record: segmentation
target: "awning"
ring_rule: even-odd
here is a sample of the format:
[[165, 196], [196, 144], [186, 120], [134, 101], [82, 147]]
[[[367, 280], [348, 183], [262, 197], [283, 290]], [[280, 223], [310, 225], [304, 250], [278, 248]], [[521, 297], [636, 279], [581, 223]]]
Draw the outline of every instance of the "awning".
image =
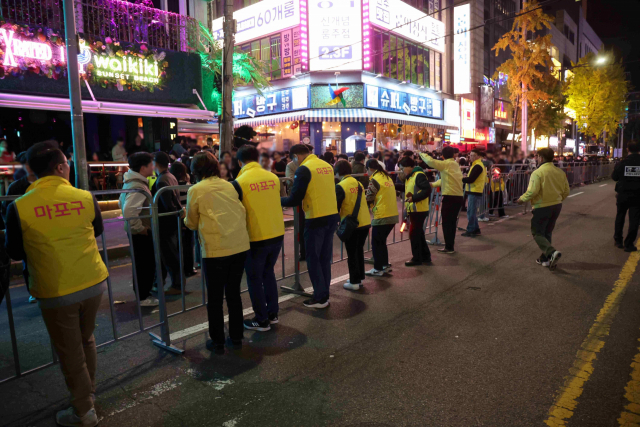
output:
[[235, 128], [239, 127], [243, 125], [248, 125], [253, 127], [261, 125], [268, 124], [282, 123], [300, 120], [306, 120], [309, 111], [305, 110], [296, 112], [250, 118], [235, 120], [234, 125]]
[[312, 122], [332, 121], [351, 122], [371, 122], [388, 123], [408, 125], [441, 129], [458, 129], [458, 127], [445, 122], [442, 120], [426, 118], [415, 116], [366, 109], [333, 109], [311, 110], [307, 116], [307, 121]]
[[178, 120], [178, 133], [190, 134], [219, 134], [219, 123], [209, 123], [191, 122], [183, 120]]
[[[82, 100], [82, 106], [83, 112], [102, 114], [114, 114], [131, 116], [162, 117], [182, 119], [203, 120], [211, 120], [215, 117], [213, 112], [192, 108], [139, 104], [108, 102]], [[0, 107], [35, 109], [54, 111], [70, 111], [70, 99], [39, 96], [0, 93]]]

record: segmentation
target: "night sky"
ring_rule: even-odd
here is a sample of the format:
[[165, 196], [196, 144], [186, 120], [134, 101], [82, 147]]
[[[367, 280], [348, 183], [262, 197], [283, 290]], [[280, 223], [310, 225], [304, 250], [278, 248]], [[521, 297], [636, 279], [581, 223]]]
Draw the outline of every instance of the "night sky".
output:
[[640, 62], [636, 62], [640, 59], [640, 0], [588, 0], [587, 11], [587, 20], [591, 26], [600, 37], [608, 50], [613, 49], [618, 59], [622, 59], [623, 63], [636, 61], [632, 63], [624, 64], [626, 71], [631, 72], [632, 90], [640, 91]]

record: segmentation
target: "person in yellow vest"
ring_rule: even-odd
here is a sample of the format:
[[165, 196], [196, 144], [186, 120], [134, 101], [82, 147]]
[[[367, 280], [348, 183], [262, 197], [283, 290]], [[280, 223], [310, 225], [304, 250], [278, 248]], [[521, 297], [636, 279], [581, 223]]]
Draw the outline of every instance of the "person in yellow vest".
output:
[[242, 203], [242, 191], [237, 182], [231, 183], [220, 178], [219, 164], [211, 152], [202, 152], [195, 155], [191, 164], [191, 171], [199, 182], [188, 189], [185, 223], [187, 228], [198, 232], [202, 256], [202, 266], [207, 284], [208, 301], [207, 308], [210, 339], [206, 344], [207, 348], [217, 354], [224, 354], [225, 339], [223, 301], [226, 296], [229, 319], [229, 338], [225, 343], [235, 349], [242, 348], [243, 330], [243, 310], [240, 289], [247, 253], [250, 248], [246, 219], [246, 211]]
[[486, 169], [482, 161], [484, 154], [480, 149], [473, 149], [469, 155], [469, 160], [471, 164], [468, 175], [462, 179], [468, 199], [467, 217], [468, 221], [467, 230], [461, 235], [467, 237], [472, 237], [481, 235], [478, 219], [478, 210], [481, 206], [484, 188], [487, 181], [487, 176]]
[[95, 375], [97, 360], [95, 341], [93, 334], [96, 322], [96, 316], [106, 285], [108, 271], [101, 258], [96, 239], [104, 230], [101, 214], [95, 197], [87, 191], [73, 188], [69, 181], [70, 168], [62, 151], [48, 143], [39, 143], [28, 149], [27, 162], [38, 179], [27, 189], [27, 193], [10, 204], [7, 212], [6, 247], [8, 255], [15, 260], [26, 260], [29, 277], [28, 285], [30, 294], [37, 298], [50, 339], [58, 355], [67, 386], [72, 396], [70, 408], [57, 413], [56, 420], [60, 426], [94, 426], [98, 424], [93, 398], [95, 391]]
[[317, 308], [326, 308], [329, 304], [329, 290], [331, 279], [331, 263], [333, 256], [333, 239], [339, 220], [335, 189], [334, 172], [332, 166], [309, 152], [308, 148], [302, 144], [297, 144], [291, 148], [290, 153], [295, 161], [299, 166], [296, 170], [290, 196], [281, 198], [281, 206], [286, 207], [294, 207], [302, 204], [305, 216], [304, 242], [306, 246], [306, 257], [309, 275], [314, 291], [313, 298], [303, 302], [306, 307]]
[[462, 173], [460, 168], [454, 157], [455, 152], [454, 147], [443, 147], [442, 154], [444, 160], [436, 160], [424, 153], [420, 153], [420, 156], [429, 167], [434, 168], [440, 172], [440, 179], [432, 184], [433, 187], [440, 187], [443, 196], [441, 205], [442, 225], [445, 242], [445, 248], [438, 249], [438, 253], [451, 254], [455, 253], [454, 248], [458, 216], [464, 202], [463, 195]]
[[255, 316], [252, 320], [244, 320], [245, 329], [261, 331], [270, 331], [270, 324], [278, 324], [278, 288], [274, 268], [282, 248], [284, 233], [285, 232], [283, 214], [280, 202], [280, 181], [275, 174], [262, 168], [258, 161], [260, 155], [257, 149], [252, 145], [247, 144], [240, 147], [237, 153], [237, 159], [241, 168], [236, 179], [242, 191], [242, 202], [246, 210], [247, 227], [250, 241], [250, 247], [245, 264], [249, 292]]
[[399, 221], [399, 217], [395, 186], [394, 182], [384, 168], [384, 164], [375, 159], [369, 159], [366, 164], [367, 171], [370, 177], [369, 186], [366, 193], [366, 198], [367, 202], [372, 203], [373, 220], [372, 221], [371, 244], [374, 261], [374, 267], [364, 274], [374, 276], [381, 276], [392, 271], [389, 262], [387, 243], [387, 238], [395, 226]]
[[[364, 186], [353, 177], [351, 176], [352, 170], [351, 166], [347, 160], [339, 160], [334, 166], [335, 175], [339, 182], [335, 187], [337, 203], [337, 206], [341, 220], [350, 215], [355, 215], [358, 222], [358, 227], [344, 243], [347, 252], [348, 260], [349, 280], [342, 286], [348, 290], [359, 290], [362, 286], [362, 282], [365, 278], [364, 247], [371, 225], [371, 219], [366, 199]], [[356, 205], [359, 193], [360, 195], [360, 201], [357, 212], [355, 212]]]
[[409, 235], [411, 246], [412, 256], [411, 260], [405, 262], [405, 266], [417, 266], [431, 262], [431, 254], [425, 238], [424, 228], [424, 224], [429, 214], [429, 209], [431, 190], [431, 186], [422, 168], [416, 165], [415, 161], [410, 157], [406, 156], [401, 158], [398, 166], [401, 171], [400, 178], [404, 179], [405, 203], [405, 210], [408, 215], [410, 224]]

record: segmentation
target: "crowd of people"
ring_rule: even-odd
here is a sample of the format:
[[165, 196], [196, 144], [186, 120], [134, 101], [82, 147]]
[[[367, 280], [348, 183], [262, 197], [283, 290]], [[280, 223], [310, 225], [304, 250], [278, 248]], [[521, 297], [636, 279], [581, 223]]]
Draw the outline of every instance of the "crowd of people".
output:
[[[404, 265], [411, 268], [435, 263], [423, 232], [437, 192], [445, 244], [438, 253], [454, 255], [458, 215], [466, 207], [468, 225], [462, 237], [480, 237], [480, 203], [488, 185], [502, 216], [503, 179], [489, 180], [492, 169], [504, 173], [521, 170], [530, 174], [528, 189], [518, 197], [518, 203], [532, 203], [531, 233], [542, 252], [536, 262], [553, 270], [563, 254], [551, 244], [553, 229], [570, 190], [566, 175], [557, 165], [566, 160], [554, 158], [553, 150], [545, 148], [525, 158], [474, 150], [465, 157], [449, 146], [436, 153], [388, 150], [372, 153], [357, 151], [351, 158], [327, 152], [318, 157], [309, 144], [296, 144], [287, 152], [268, 153], [257, 148], [252, 128], [241, 127], [236, 131], [233, 150], [221, 152], [215, 144], [202, 148], [191, 147], [181, 140], [168, 152], [149, 153], [137, 142], [132, 149], [121, 140], [113, 147], [113, 158], [128, 164], [122, 174], [122, 189], [137, 191], [121, 193], [119, 201], [134, 256], [135, 292], [141, 307], [156, 307], [159, 303], [154, 294], [180, 295], [185, 292], [185, 280], [202, 267], [208, 294], [209, 336], [206, 347], [216, 354], [225, 354], [225, 347], [242, 348], [243, 330], [268, 331], [279, 322], [278, 290], [274, 268], [282, 249], [285, 233], [283, 208], [300, 208], [300, 259], [306, 261], [314, 295], [302, 304], [316, 310], [330, 306], [331, 266], [336, 233], [346, 247], [349, 278], [342, 287], [353, 292], [362, 289], [368, 276], [380, 277], [392, 273], [386, 239], [397, 224], [408, 226], [411, 256]], [[95, 239], [104, 231], [99, 205], [92, 193], [74, 188], [69, 181], [72, 164], [56, 144], [43, 141], [19, 156], [26, 174], [12, 185], [14, 195], [25, 194], [12, 203], [3, 203], [2, 214], [6, 222], [6, 251], [12, 259], [24, 261], [24, 273], [30, 294], [37, 299], [72, 396], [71, 407], [57, 414], [57, 422], [64, 426], [98, 424], [92, 397], [95, 392], [96, 349], [92, 331], [108, 274]], [[623, 247], [631, 250], [640, 219], [640, 207], [630, 198], [618, 200], [619, 214], [631, 213], [633, 223]], [[239, 287], [245, 273], [254, 316], [244, 320]], [[155, 243], [149, 203], [157, 196], [159, 217], [158, 225], [160, 241]], [[370, 233], [374, 267], [365, 269], [364, 245]], [[225, 334], [223, 304], [226, 297], [230, 333]], [[637, 191], [637, 184], [619, 184], [623, 193]], [[161, 269], [156, 266], [154, 243], [160, 247]], [[635, 144], [631, 164], [640, 167]], [[616, 242], [622, 244], [621, 230], [616, 222]], [[626, 182], [624, 169], [616, 178]], [[398, 205], [398, 196], [402, 194], [402, 210]], [[181, 235], [183, 250], [177, 244]]]

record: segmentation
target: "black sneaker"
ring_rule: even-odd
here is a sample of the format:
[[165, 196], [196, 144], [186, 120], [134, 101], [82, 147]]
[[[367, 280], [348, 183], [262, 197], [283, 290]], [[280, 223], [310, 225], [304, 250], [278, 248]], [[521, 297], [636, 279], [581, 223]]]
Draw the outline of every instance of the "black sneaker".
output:
[[222, 355], [225, 353], [224, 344], [216, 344], [211, 340], [207, 340], [206, 344], [206, 348], [213, 353], [218, 355]]
[[475, 234], [467, 231], [463, 233], [462, 232], [461, 236], [466, 237], [475, 237]]
[[269, 314], [269, 316], [268, 316], [270, 324], [277, 324], [279, 323], [279, 319], [277, 314]]
[[550, 264], [548, 260], [542, 258], [538, 258], [537, 260], [536, 258], [536, 263], [544, 267], [548, 267]]
[[456, 251], [445, 248], [442, 248], [437, 250], [439, 251], [437, 252], [444, 254], [454, 254], [455, 252]]
[[242, 340], [232, 340], [229, 336], [226, 340], [225, 344], [226, 346], [235, 350], [241, 350], [242, 348]]
[[620, 242], [616, 241], [615, 243], [614, 241], [614, 245], [617, 249], [618, 248], [624, 249], [624, 246], [622, 242]]
[[472, 234], [476, 236], [480, 236], [481, 234], [481, 230], [479, 229], [475, 231]]
[[254, 318], [250, 320], [244, 320], [244, 328], [250, 330], [254, 330], [262, 332], [265, 332], [270, 330], [270, 324], [269, 320], [263, 322], [259, 322], [256, 318]]
[[558, 262], [562, 256], [561, 252], [556, 250], [553, 253], [549, 259], [549, 269], [553, 271], [556, 267]]
[[314, 299], [305, 300], [303, 303], [305, 307], [314, 308], [326, 308], [329, 304], [329, 299], [327, 298], [321, 301], [318, 301]]
[[629, 247], [625, 247], [624, 250], [626, 252], [634, 252], [638, 250], [636, 246], [631, 246]]
[[413, 259], [410, 260], [405, 262], [405, 266], [409, 267], [422, 265], [423, 263], [422, 261], [418, 261]]

